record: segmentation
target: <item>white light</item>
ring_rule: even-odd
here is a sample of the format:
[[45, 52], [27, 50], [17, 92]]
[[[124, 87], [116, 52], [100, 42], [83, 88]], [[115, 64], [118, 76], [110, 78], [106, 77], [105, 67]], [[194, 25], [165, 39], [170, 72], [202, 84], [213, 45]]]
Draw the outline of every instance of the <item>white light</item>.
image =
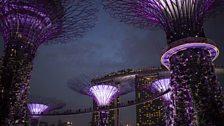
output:
[[31, 114], [36, 115], [40, 114], [45, 111], [48, 107], [47, 105], [42, 104], [30, 103], [32, 104], [28, 104], [28, 108]]
[[96, 86], [92, 86], [90, 89], [90, 91], [94, 97], [96, 101], [99, 106], [106, 106], [110, 104], [110, 103], [113, 99], [118, 91], [117, 87], [109, 85], [94, 85]]

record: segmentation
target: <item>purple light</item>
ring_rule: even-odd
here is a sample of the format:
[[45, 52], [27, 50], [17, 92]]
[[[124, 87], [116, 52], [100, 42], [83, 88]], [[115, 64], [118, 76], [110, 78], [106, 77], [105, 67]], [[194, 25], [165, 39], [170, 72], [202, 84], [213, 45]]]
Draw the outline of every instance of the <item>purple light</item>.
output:
[[168, 70], [170, 66], [170, 60], [169, 62], [170, 57], [173, 57], [171, 56], [179, 52], [180, 51], [186, 50], [190, 48], [200, 48], [208, 50], [213, 61], [218, 57], [219, 53], [219, 51], [217, 47], [213, 45], [206, 43], [186, 43], [188, 44], [183, 44], [170, 49], [163, 54], [161, 58], [161, 62]]
[[118, 92], [118, 88], [114, 86], [110, 85], [94, 85], [96, 86], [92, 86], [89, 90], [95, 99], [99, 107], [100, 106], [106, 106], [110, 104], [110, 103]]
[[[170, 88], [170, 79], [166, 78], [167, 79], [162, 79], [158, 80], [153, 83], [152, 84], [152, 88], [161, 93], [162, 92], [164, 92]], [[171, 93], [169, 90], [169, 92], [162, 96], [162, 98], [166, 100], [167, 101], [169, 101], [171, 98]]]
[[[167, 15], [172, 16], [175, 18], [177, 12], [178, 12], [179, 15], [177, 16], [186, 16], [185, 11], [186, 10], [190, 10], [195, 11], [197, 10], [193, 10], [195, 6], [199, 6], [196, 4], [200, 3], [196, 0], [138, 0], [137, 3], [139, 6], [140, 4], [139, 9], [135, 10], [138, 11], [136, 12], [143, 16], [147, 19], [152, 22], [158, 22], [163, 20], [163, 18], [161, 14], [166, 12]], [[208, 11], [215, 0], [204, 0], [203, 2], [202, 0], [199, 7], [204, 8], [199, 11], [199, 12], [204, 13]], [[204, 15], [200, 14], [199, 17], [201, 17]], [[134, 6], [133, 4], [132, 6]], [[162, 23], [161, 21], [160, 23]]]
[[45, 111], [48, 107], [47, 105], [35, 103], [30, 103], [32, 104], [28, 104], [28, 108], [31, 114], [36, 115], [38, 115]]
[[159, 27], [163, 29], [166, 33], [167, 37], [167, 43], [169, 44], [177, 40], [189, 37], [197, 37], [195, 36], [205, 37], [202, 25], [205, 17], [212, 12], [218, 10], [219, 6], [223, 5], [222, 0], [102, 0], [105, 10], [109, 12], [111, 16], [117, 18], [122, 22], [136, 26], [141, 28], [152, 27]]
[[[3, 19], [3, 29], [4, 29], [3, 33], [5, 40], [5, 42], [6, 46], [9, 41], [10, 43], [10, 38], [13, 36], [9, 36], [13, 33], [17, 33], [18, 36], [26, 38], [29, 43], [34, 45], [38, 47], [39, 45], [48, 40], [52, 37], [55, 36], [58, 31], [57, 29], [51, 30], [57, 25], [53, 26], [55, 22], [51, 20], [47, 12], [44, 8], [40, 7], [39, 4], [35, 4], [35, 1], [33, 4], [37, 5], [35, 6], [29, 6], [28, 3], [24, 4], [14, 3], [10, 3], [10, 1], [3, 11], [5, 15]], [[59, 28], [58, 25], [57, 28]]]

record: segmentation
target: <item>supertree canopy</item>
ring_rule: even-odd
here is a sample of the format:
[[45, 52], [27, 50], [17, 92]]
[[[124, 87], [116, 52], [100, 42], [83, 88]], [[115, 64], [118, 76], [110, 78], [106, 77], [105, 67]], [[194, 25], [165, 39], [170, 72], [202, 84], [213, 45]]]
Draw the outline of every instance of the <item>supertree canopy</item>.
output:
[[41, 117], [41, 114], [56, 110], [56, 109], [60, 109], [64, 107], [66, 105], [60, 101], [48, 98], [39, 97], [35, 96], [29, 96], [30, 100], [28, 104], [27, 105], [28, 109], [30, 114], [31, 126], [37, 126]]
[[134, 25], [140, 27], [146, 28], [147, 27], [162, 27], [166, 32], [168, 41], [166, 42], [171, 43], [177, 40], [187, 37], [204, 37], [204, 32], [202, 27], [203, 23], [204, 15], [206, 15], [208, 11], [214, 12], [215, 9], [222, 7], [223, 1], [221, 0], [118, 0], [120, 1], [114, 0], [102, 0], [105, 8], [111, 15], [119, 19], [123, 22]]
[[[221, 87], [218, 83], [215, 75], [214, 66], [212, 61], [216, 59], [219, 53], [219, 51], [214, 42], [206, 38], [203, 29], [203, 22], [206, 16], [211, 14], [212, 15], [218, 10], [223, 9], [224, 1], [222, 0], [118, 0], [102, 0], [105, 8], [111, 15], [119, 19], [123, 22], [141, 27], [155, 26], [160, 27], [166, 32], [168, 46], [161, 58], [162, 64], [170, 70], [171, 76], [171, 87], [173, 98], [174, 99], [172, 104], [174, 113], [174, 125], [202, 125], [200, 126], [209, 125], [224, 125], [224, 110], [222, 98], [223, 97]], [[188, 109], [189, 105], [192, 105], [194, 112], [194, 116], [189, 116]]]
[[118, 92], [118, 88], [114, 86], [110, 85], [106, 85], [102, 84], [104, 85], [96, 85], [89, 88], [91, 89], [89, 89], [91, 93], [91, 94], [94, 98], [98, 104], [98, 106], [109, 106], [111, 102]]
[[1, 94], [2, 98], [0, 100], [0, 125], [17, 125], [25, 123], [27, 114], [26, 107], [27, 97], [29, 86], [30, 75], [32, 70], [32, 62], [35, 56], [36, 51], [41, 44], [49, 42], [50, 40], [54, 40], [56, 42], [66, 42], [67, 39], [72, 38], [76, 38], [82, 36], [87, 31], [94, 26], [96, 18], [95, 14], [96, 14], [95, 4], [94, 0], [4, 0], [0, 2], [0, 32], [3, 36], [5, 47], [5, 55], [3, 59], [3, 67], [1, 77]]
[[[170, 90], [170, 79], [168, 78], [164, 78], [166, 79], [161, 79], [154, 81], [151, 85], [153, 91], [154, 89], [154, 92], [160, 92], [160, 93], [164, 92], [168, 90]], [[161, 97], [166, 101], [172, 100], [171, 99], [171, 92], [169, 92], [167, 93]]]
[[28, 106], [29, 110], [31, 114], [36, 115], [40, 114], [45, 111], [48, 107], [47, 105], [35, 103], [29, 103]]

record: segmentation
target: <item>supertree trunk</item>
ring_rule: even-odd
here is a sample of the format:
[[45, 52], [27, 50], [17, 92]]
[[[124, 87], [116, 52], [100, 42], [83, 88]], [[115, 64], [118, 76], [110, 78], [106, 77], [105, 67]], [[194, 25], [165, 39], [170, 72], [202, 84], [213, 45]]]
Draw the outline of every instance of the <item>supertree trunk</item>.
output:
[[[175, 103], [174, 105], [176, 113], [179, 116], [174, 116], [175, 124], [177, 126], [181, 125], [185, 125], [185, 118], [193, 122], [193, 125], [202, 126], [219, 126], [224, 125], [223, 104], [221, 100], [222, 98], [221, 89], [220, 85], [218, 85], [211, 57], [208, 50], [199, 48], [190, 48], [185, 50], [180, 51], [173, 55], [170, 59], [171, 83]], [[187, 118], [189, 112], [196, 114], [194, 119], [193, 117]], [[194, 112], [191, 112], [191, 109], [188, 111], [189, 106], [193, 108]], [[187, 122], [186, 124], [190, 125], [192, 124]], [[196, 118], [196, 123], [194, 123], [195, 118]], [[193, 105], [190, 104], [193, 103]]]
[[108, 118], [109, 112], [107, 111], [101, 111], [100, 113], [100, 117], [99, 121], [98, 126], [108, 126]]
[[182, 78], [182, 76], [178, 78], [177, 78], [175, 73], [173, 74], [171, 74], [171, 89], [172, 93], [171, 102], [171, 108], [172, 110], [170, 112], [172, 118], [171, 122], [173, 126], [195, 126], [193, 108], [192, 100], [190, 90], [189, 85], [180, 83], [179, 82], [183, 81]]
[[174, 124], [173, 112], [172, 103], [171, 101], [163, 101], [163, 105], [165, 109], [164, 112], [164, 118], [166, 125], [167, 126], [173, 126]]
[[26, 103], [28, 98], [29, 82], [31, 74], [32, 68], [32, 62], [35, 55], [35, 53], [36, 49], [29, 44], [24, 42], [23, 40], [17, 39], [13, 39], [6, 45], [5, 54], [5, 55], [3, 59], [3, 67], [1, 77], [1, 82], [0, 82], [2, 86], [1, 92], [0, 107], [0, 124], [4, 126], [8, 126], [6, 125], [13, 126], [22, 125], [26, 123], [28, 114], [27, 111], [27, 103]]

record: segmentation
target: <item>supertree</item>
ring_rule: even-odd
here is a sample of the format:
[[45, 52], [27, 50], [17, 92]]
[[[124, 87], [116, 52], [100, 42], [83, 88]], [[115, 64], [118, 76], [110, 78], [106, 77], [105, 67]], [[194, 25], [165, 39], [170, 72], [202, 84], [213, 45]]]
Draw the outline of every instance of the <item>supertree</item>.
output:
[[41, 114], [46, 113], [53, 111], [57, 109], [60, 109], [64, 107], [66, 105], [60, 101], [47, 98], [40, 97], [34, 96], [33, 95], [30, 99], [30, 100], [27, 106], [31, 116], [30, 115], [31, 119], [30, 117], [31, 126], [38, 126], [39, 121], [41, 117]]
[[2, 0], [0, 6], [0, 17], [1, 23], [0, 31], [2, 34], [4, 40], [5, 50], [5, 55], [3, 59], [3, 68], [1, 76], [1, 83], [2, 87], [1, 92], [1, 96], [4, 96], [0, 100], [0, 125], [17, 125], [25, 123], [25, 118], [27, 114], [26, 107], [30, 76], [32, 69], [32, 63], [38, 48], [41, 44], [46, 43], [52, 40], [56, 42], [66, 42], [68, 39], [73, 38], [81, 37], [87, 31], [94, 26], [96, 18], [96, 11], [95, 4], [94, 0]]
[[[123, 22], [140, 27], [161, 27], [166, 33], [168, 46], [161, 58], [162, 64], [170, 70], [171, 76], [171, 86], [172, 94], [174, 99], [172, 104], [174, 111], [174, 117], [175, 125], [217, 125], [224, 125], [224, 118], [223, 101], [221, 101], [223, 96], [220, 84], [218, 84], [214, 69], [213, 61], [217, 58], [219, 51], [214, 42], [205, 37], [203, 29], [203, 22], [206, 16], [210, 14], [214, 14], [223, 8], [224, 0], [118, 0], [102, 0], [105, 8], [112, 16], [118, 18]], [[189, 116], [187, 108], [191, 101], [193, 105], [194, 116]], [[196, 124], [192, 122], [196, 116]], [[192, 97], [192, 100], [184, 98]]]
[[[129, 88], [132, 87], [128, 84], [127, 83], [123, 84], [115, 82], [110, 80], [110, 81], [99, 82], [93, 81], [96, 83], [91, 82], [91, 80], [89, 79], [73, 79], [75, 80], [70, 80], [68, 83], [69, 88], [70, 88], [75, 91], [85, 95], [87, 95], [93, 98], [94, 99], [98, 106], [100, 118], [97, 125], [100, 126], [107, 126], [108, 124], [108, 120], [109, 110], [105, 110], [107, 109], [109, 109], [109, 107], [113, 100], [120, 96], [128, 93], [132, 91], [133, 91], [134, 88]], [[100, 110], [100, 109], [104, 109], [104, 110]]]
[[48, 105], [43, 104], [39, 103], [28, 103], [28, 108], [31, 114], [35, 115], [33, 117], [32, 115], [31, 122], [31, 126], [37, 126], [39, 122], [40, 116], [39, 115], [44, 112], [48, 109]]

